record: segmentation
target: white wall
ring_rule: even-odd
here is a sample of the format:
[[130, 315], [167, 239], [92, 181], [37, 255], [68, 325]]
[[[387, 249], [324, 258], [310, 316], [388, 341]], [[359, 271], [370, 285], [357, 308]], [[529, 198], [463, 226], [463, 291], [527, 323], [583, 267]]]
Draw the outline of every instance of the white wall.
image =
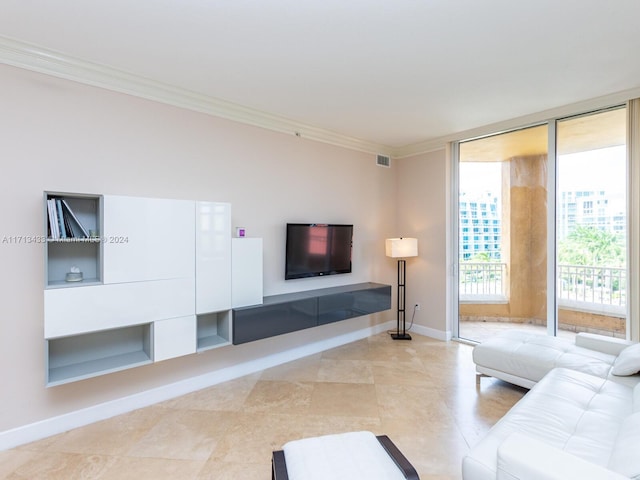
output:
[[[48, 389], [44, 387], [43, 293], [44, 247], [40, 244], [11, 243], [11, 236], [43, 235], [43, 190], [226, 201], [232, 204], [233, 225], [246, 227], [250, 236], [264, 237], [264, 295], [368, 281], [395, 284], [395, 265], [384, 256], [384, 238], [394, 235], [395, 207], [397, 169], [377, 168], [374, 156], [249, 126], [12, 67], [0, 66], [0, 94], [3, 100], [0, 115], [0, 160], [2, 164], [0, 196], [0, 253], [2, 301], [0, 305], [0, 432], [177, 382], [285, 350], [366, 328], [395, 318], [394, 310], [240, 346], [232, 346]], [[353, 274], [284, 282], [284, 226], [287, 221], [354, 223]], [[406, 225], [421, 229], [421, 248], [426, 254], [420, 282], [432, 286], [427, 279], [436, 260], [428, 245], [439, 226], [426, 221], [414, 225], [409, 215]], [[420, 302], [436, 302], [438, 290], [420, 297]], [[421, 171], [412, 159], [407, 171]], [[437, 207], [424, 205], [431, 213]], [[412, 277], [420, 271], [412, 266]]]
[[415, 314], [416, 332], [444, 339], [451, 336], [446, 316], [447, 312], [447, 218], [446, 201], [448, 193], [448, 169], [445, 149], [401, 159], [394, 163], [398, 165], [397, 184], [397, 193], [398, 219], [396, 236], [416, 237], [418, 241], [419, 257], [407, 259], [406, 320], [410, 321], [415, 303], [421, 303], [421, 310]]

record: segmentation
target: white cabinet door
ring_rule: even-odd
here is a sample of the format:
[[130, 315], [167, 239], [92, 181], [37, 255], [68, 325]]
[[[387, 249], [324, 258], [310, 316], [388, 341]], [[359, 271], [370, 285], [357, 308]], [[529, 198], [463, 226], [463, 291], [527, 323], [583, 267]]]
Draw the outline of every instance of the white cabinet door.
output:
[[194, 201], [116, 196], [104, 195], [103, 243], [104, 284], [176, 278], [194, 277], [195, 232]]
[[232, 304], [234, 308], [259, 304], [263, 303], [263, 246], [261, 238], [232, 238]]
[[196, 205], [196, 310], [197, 314], [221, 311], [231, 309], [231, 208], [229, 203], [209, 202], [198, 201]]
[[153, 327], [153, 342], [154, 346], [153, 359], [156, 362], [185, 355], [191, 354], [196, 352], [197, 335], [196, 328], [196, 315], [186, 317], [174, 318], [154, 322]]
[[152, 322], [158, 320], [190, 315], [194, 315], [194, 278], [90, 286], [73, 288], [48, 289], [44, 291], [45, 335], [47, 339]]

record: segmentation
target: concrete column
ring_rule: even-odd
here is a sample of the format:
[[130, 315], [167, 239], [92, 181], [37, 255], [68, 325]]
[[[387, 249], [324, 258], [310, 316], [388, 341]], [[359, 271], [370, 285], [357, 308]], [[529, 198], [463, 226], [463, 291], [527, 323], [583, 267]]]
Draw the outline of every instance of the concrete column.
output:
[[504, 204], [503, 225], [508, 225], [508, 234], [503, 234], [503, 248], [508, 256], [505, 260], [508, 265], [509, 305], [509, 316], [513, 319], [534, 320], [538, 323], [546, 323], [546, 271], [547, 249], [546, 232], [547, 204], [546, 200], [547, 162], [546, 154], [522, 157], [515, 157], [505, 162], [503, 173], [503, 191], [508, 191], [509, 201]]

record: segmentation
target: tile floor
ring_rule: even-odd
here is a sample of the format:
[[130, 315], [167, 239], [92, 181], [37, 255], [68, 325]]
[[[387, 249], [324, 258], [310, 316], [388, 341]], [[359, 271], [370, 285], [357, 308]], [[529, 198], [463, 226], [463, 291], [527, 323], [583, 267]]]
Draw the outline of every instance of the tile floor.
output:
[[[547, 331], [546, 325], [541, 325], [522, 323], [502, 322], [480, 321], [476, 322], [472, 321], [465, 321], [460, 323], [460, 337], [474, 341], [481, 342], [486, 340], [506, 330], [523, 330], [546, 335]], [[576, 332], [559, 329], [557, 335], [559, 337], [574, 342], [575, 340]], [[603, 332], [597, 332], [601, 334], [606, 334]]]
[[331, 433], [360, 430], [389, 435], [417, 469], [422, 480], [460, 478], [461, 458], [505, 412], [525, 394], [526, 390], [489, 378], [483, 378], [479, 390], [476, 386], [471, 346], [455, 342], [443, 342], [413, 334], [413, 341], [392, 341], [386, 333], [375, 336], [107, 420], [0, 453], [0, 478], [39, 480], [102, 479], [269, 480], [271, 451], [294, 439]]

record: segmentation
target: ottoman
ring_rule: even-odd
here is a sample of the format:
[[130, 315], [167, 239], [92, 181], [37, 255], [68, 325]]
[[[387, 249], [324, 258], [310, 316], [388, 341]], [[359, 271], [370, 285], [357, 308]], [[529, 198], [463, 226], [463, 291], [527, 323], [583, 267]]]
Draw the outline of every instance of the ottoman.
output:
[[416, 470], [386, 435], [376, 437], [372, 432], [362, 431], [308, 438], [289, 442], [280, 450], [272, 452], [272, 480], [351, 480], [356, 479], [379, 480], [420, 480]]

